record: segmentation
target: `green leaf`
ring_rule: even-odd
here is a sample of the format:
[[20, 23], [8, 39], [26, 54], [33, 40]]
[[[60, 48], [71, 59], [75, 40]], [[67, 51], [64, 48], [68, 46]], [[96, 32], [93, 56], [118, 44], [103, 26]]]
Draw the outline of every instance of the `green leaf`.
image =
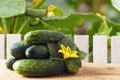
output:
[[39, 8], [44, 4], [46, 0], [39, 0], [38, 3], [37, 3], [30, 8], [33, 8], [38, 9]]
[[[48, 28], [51, 29], [52, 29], [62, 32], [69, 34], [72, 33], [70, 34], [74, 34], [77, 26], [78, 28], [81, 24], [82, 26], [82, 20], [79, 15], [75, 14], [71, 14], [71, 15], [64, 19], [56, 19], [47, 21], [45, 22], [49, 25]], [[74, 19], [74, 20], [73, 21], [73, 19]]]
[[80, 57], [78, 58], [80, 61], [84, 59], [87, 55], [85, 52], [81, 51], [77, 48], [78, 49], [76, 49], [78, 53], [76, 54]]
[[62, 44], [67, 47], [68, 46], [72, 49], [76, 49], [77, 48], [75, 44], [74, 43], [73, 39], [71, 35], [66, 35], [63, 39], [58, 42], [58, 45], [61, 45]]
[[120, 10], [120, 0], [111, 0], [113, 7], [117, 9], [119, 12]]
[[[71, 7], [72, 7], [77, 10], [79, 8], [80, 4], [82, 1], [83, 0], [67, 0]], [[85, 1], [86, 0], [84, 0], [84, 1]]]
[[[70, 34], [74, 35], [77, 29], [76, 28], [81, 26], [83, 23], [83, 19], [87, 18], [90, 19], [94, 20], [98, 20], [99, 17], [95, 15], [97, 14], [92, 13], [86, 13], [82, 14], [72, 14], [66, 18], [58, 19], [49, 20], [45, 21], [46, 20], [40, 20], [38, 24], [34, 25], [30, 25], [32, 20], [26, 25], [24, 31], [23, 29], [22, 34], [24, 34], [29, 31], [34, 30], [40, 30], [38, 29], [42, 30], [46, 30], [44, 29], [49, 30], [54, 30], [66, 33], [66, 34]], [[24, 20], [20, 20], [20, 23], [22, 21], [23, 23]]]
[[53, 10], [53, 12], [55, 15], [56, 16], [61, 16], [62, 18], [63, 14], [63, 11], [59, 8], [55, 8], [57, 9]]
[[63, 58], [62, 54], [58, 53], [59, 47], [57, 44], [53, 43], [47, 43], [48, 48], [50, 55], [50, 59], [54, 59], [52, 60], [57, 59], [58, 59], [58, 60]]
[[97, 14], [89, 13], [84, 13], [86, 14], [82, 13], [84, 14], [72, 14], [66, 18], [60, 19], [49, 20], [45, 22], [49, 25], [48, 27], [49, 29], [53, 29], [58, 31], [63, 32], [67, 34], [75, 34], [75, 32], [77, 29], [76, 28], [81, 26], [83, 23], [83, 19], [87, 18], [90, 19], [88, 18], [95, 19], [99, 18], [99, 17], [95, 15]]
[[105, 26], [105, 25], [106, 24], [102, 23], [100, 28], [98, 29], [98, 33], [96, 34], [101, 35], [105, 35], [109, 36], [112, 30], [112, 27]]
[[58, 31], [63, 32], [67, 34], [74, 34], [76, 30], [76, 28], [80, 26], [80, 24], [81, 26], [83, 22], [80, 15], [76, 14], [73, 14], [68, 17], [63, 19], [56, 19], [44, 21], [45, 20], [40, 20], [40, 24], [35, 26], [39, 27], [41, 29], [55, 30]]
[[25, 13], [26, 3], [26, 1], [24, 0], [0, 0], [0, 18], [5, 18], [9, 17], [14, 16]]
[[66, 0], [46, 0], [45, 4], [46, 6], [53, 5], [57, 6], [58, 7], [62, 10], [64, 14], [64, 18], [69, 16], [71, 13], [76, 12], [74, 10], [69, 4]]

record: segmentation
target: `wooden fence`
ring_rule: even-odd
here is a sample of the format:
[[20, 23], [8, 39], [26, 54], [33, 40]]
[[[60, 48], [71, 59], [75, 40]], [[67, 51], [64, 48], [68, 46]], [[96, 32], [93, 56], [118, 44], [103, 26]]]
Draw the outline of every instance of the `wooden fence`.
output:
[[12, 57], [10, 53], [10, 49], [11, 45], [19, 41], [21, 41], [21, 35], [19, 34], [10, 34], [4, 35], [6, 34], [0, 34], [0, 59], [7, 59], [11, 57]]
[[[103, 36], [93, 36], [93, 63], [107, 63], [108, 59], [108, 47], [107, 40], [107, 36], [101, 35]], [[5, 34], [0, 34], [0, 59], [6, 59], [11, 57], [10, 52], [10, 46], [16, 42], [19, 41], [21, 41], [21, 35], [19, 34], [11, 34], [3, 35]], [[110, 52], [111, 50], [110, 55], [111, 63], [120, 63], [120, 36], [113, 36], [111, 39], [111, 48]], [[89, 58], [88, 56], [89, 54], [89, 36], [87, 35], [75, 35], [74, 37], [74, 41], [76, 45], [77, 45], [79, 49], [87, 53], [88, 54], [86, 58], [82, 61], [87, 62], [88, 62]]]

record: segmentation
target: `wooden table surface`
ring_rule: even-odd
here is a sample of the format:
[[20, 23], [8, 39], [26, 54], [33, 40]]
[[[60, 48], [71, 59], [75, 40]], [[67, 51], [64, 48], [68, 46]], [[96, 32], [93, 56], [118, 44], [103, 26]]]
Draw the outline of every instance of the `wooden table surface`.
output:
[[17, 73], [6, 68], [5, 64], [5, 60], [0, 60], [0, 80], [120, 80], [120, 64], [101, 64], [87, 63], [83, 63], [82, 66], [81, 70], [76, 74], [74, 75], [60, 75], [48, 77], [43, 77], [33, 78], [27, 77], [17, 74]]

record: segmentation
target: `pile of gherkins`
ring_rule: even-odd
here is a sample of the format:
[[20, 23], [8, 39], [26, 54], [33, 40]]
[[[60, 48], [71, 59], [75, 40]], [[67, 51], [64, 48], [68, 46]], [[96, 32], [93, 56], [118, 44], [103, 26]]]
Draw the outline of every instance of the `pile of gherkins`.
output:
[[[85, 57], [85, 53], [79, 50], [75, 44], [74, 43], [72, 36], [68, 35], [63, 34], [65, 33], [55, 31], [45, 30], [34, 30], [36, 31], [31, 31], [26, 34], [25, 33], [24, 40], [20, 42], [18, 42], [16, 43], [11, 46], [11, 56], [12, 54], [13, 58], [11, 58], [6, 61], [6, 65], [8, 69], [12, 69], [13, 70], [19, 74], [26, 76], [50, 76], [58, 74], [66, 73], [70, 74], [73, 73], [77, 73], [81, 67], [81, 60]], [[70, 58], [64, 59], [64, 55], [58, 52], [61, 48], [61, 44], [67, 47], [69, 46], [71, 50], [75, 50], [77, 51], [76, 55], [77, 53], [78, 58]]]

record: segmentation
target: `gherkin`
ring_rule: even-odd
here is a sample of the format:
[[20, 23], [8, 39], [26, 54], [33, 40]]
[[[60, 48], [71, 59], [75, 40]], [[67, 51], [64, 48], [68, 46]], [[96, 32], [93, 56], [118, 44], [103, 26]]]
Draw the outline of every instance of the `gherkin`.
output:
[[54, 61], [47, 59], [24, 59], [16, 61], [13, 65], [13, 69], [18, 73], [22, 75], [29, 76], [42, 76], [40, 77], [45, 76], [51, 76], [57, 74], [63, 73], [65, 69], [65, 65], [63, 61]]
[[64, 33], [59, 32], [55, 31], [41, 30], [34, 30], [36, 31], [31, 31], [27, 33], [24, 37], [24, 41], [31, 44], [41, 44], [52, 43], [56, 43], [61, 40], [61, 39], [65, 37]]

